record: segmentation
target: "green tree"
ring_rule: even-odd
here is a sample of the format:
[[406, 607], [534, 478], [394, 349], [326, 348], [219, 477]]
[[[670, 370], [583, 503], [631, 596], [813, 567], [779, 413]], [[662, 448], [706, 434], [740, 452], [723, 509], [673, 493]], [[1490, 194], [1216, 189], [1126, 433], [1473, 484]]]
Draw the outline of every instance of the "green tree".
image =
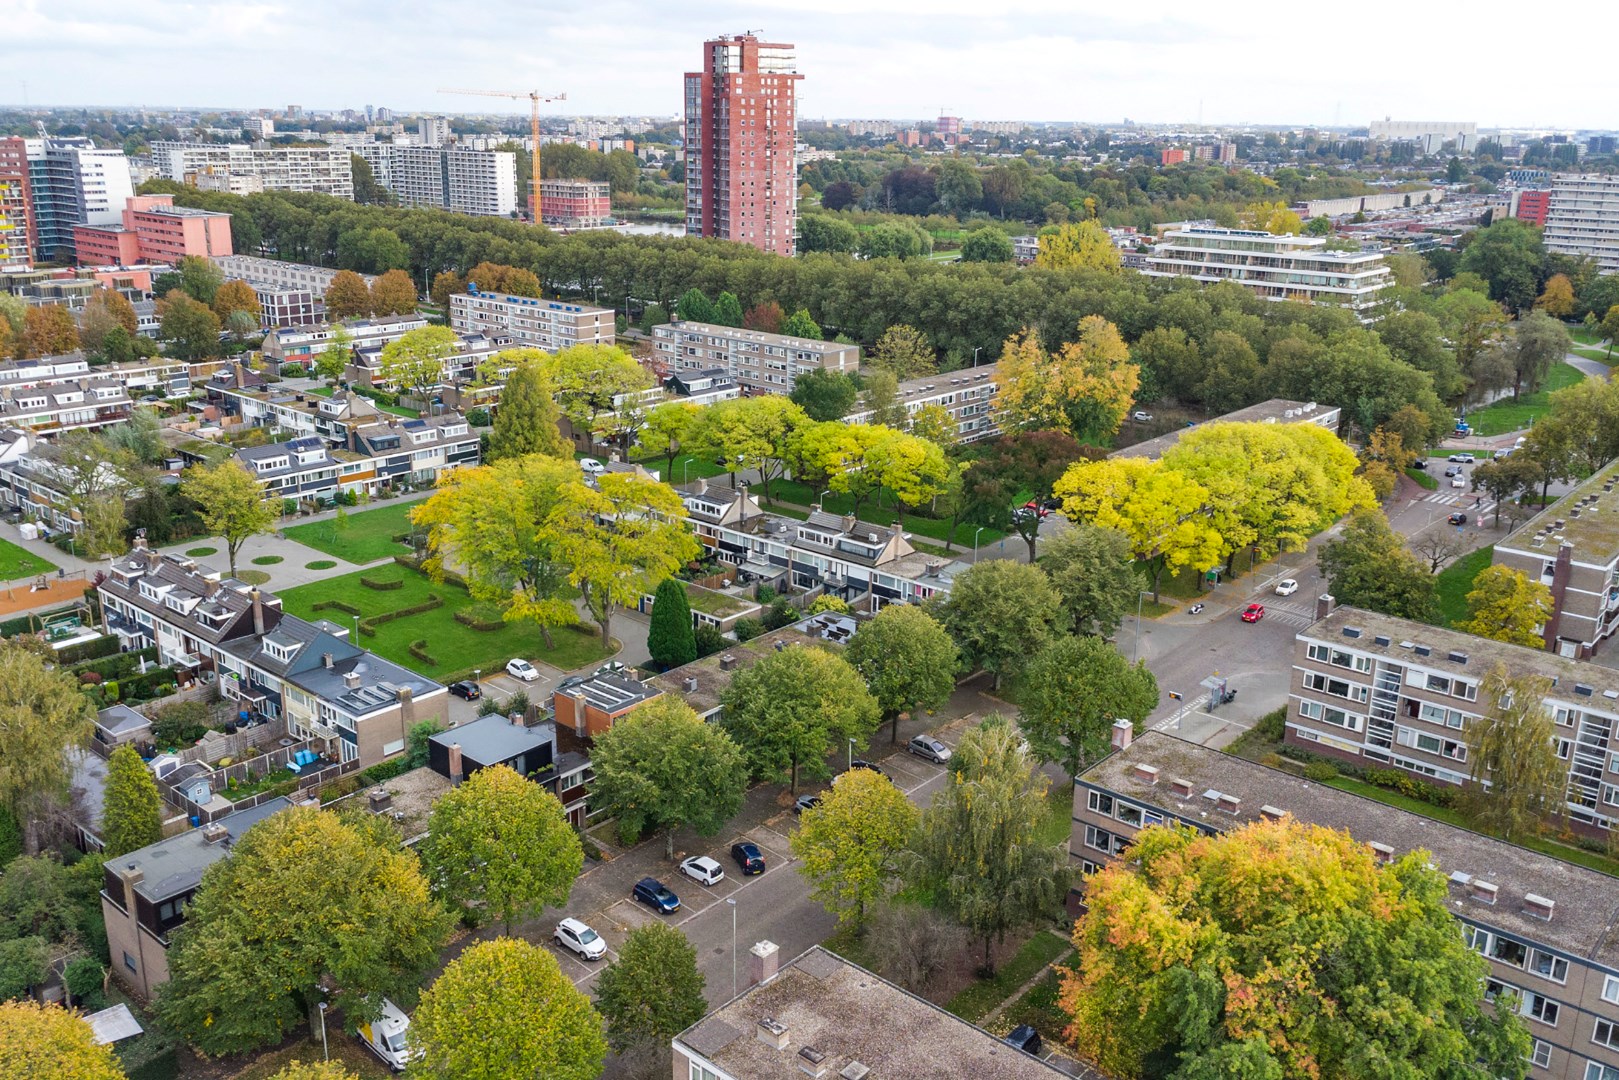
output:
[[218, 318], [208, 307], [177, 290], [171, 293], [163, 300], [159, 334], [169, 345], [169, 354], [177, 359], [196, 361], [220, 355], [219, 335], [221, 326]]
[[561, 349], [545, 368], [551, 375], [561, 411], [569, 420], [575, 435], [621, 439], [621, 449], [627, 449], [641, 425], [642, 392], [652, 385], [651, 377], [628, 353], [618, 347], [586, 344]]
[[1117, 530], [1080, 524], [1059, 532], [1046, 543], [1045, 552], [1039, 562], [1059, 596], [1061, 605], [1069, 620], [1068, 630], [1075, 634], [1111, 637], [1135, 601], [1142, 583], [1131, 557], [1129, 538]]
[[965, 734], [955, 751], [945, 787], [937, 792], [922, 818], [907, 860], [907, 875], [919, 886], [928, 889], [945, 910], [984, 942], [983, 969], [992, 972], [990, 947], [1011, 931], [1055, 912], [1065, 894], [1067, 853], [1063, 848], [1041, 842], [1038, 829], [1045, 816], [1046, 777], [1036, 772], [1015, 728], [997, 716]]
[[1606, 357], [1611, 360], [1614, 343], [1619, 337], [1619, 303], [1608, 308], [1599, 325], [1598, 330], [1607, 344]]
[[863, 744], [877, 728], [881, 708], [863, 684], [857, 671], [842, 657], [818, 647], [799, 645], [764, 654], [750, 667], [738, 670], [722, 696], [722, 724], [742, 749], [753, 775], [774, 782], [788, 780], [795, 795], [801, 776], [817, 780], [828, 776], [827, 757], [853, 739]]
[[51, 975], [51, 946], [46, 939], [35, 935], [0, 941], [0, 1002], [22, 998], [43, 985]]
[[1055, 638], [1031, 660], [1019, 686], [1020, 724], [1032, 751], [1041, 761], [1061, 763], [1066, 774], [1073, 779], [1108, 752], [1114, 722], [1128, 719], [1137, 730], [1160, 701], [1157, 681], [1142, 661], [1131, 665], [1112, 644], [1097, 636]]
[[423, 1054], [412, 1067], [417, 1075], [443, 1080], [511, 1080], [516, 1077], [544, 1077], [548, 1080], [593, 1080], [600, 1075], [607, 1048], [601, 1020], [585, 993], [576, 988], [549, 951], [520, 940], [502, 938], [475, 944], [446, 966], [442, 975], [424, 992], [409, 1029], [410, 1044]]
[[353, 1023], [377, 1018], [382, 996], [408, 1001], [422, 977], [433, 967], [450, 928], [447, 915], [431, 896], [415, 855], [401, 849], [389, 823], [379, 820], [352, 823], [313, 807], [292, 807], [257, 823], [234, 841], [231, 857], [210, 865], [186, 911], [186, 922], [172, 933], [168, 959], [171, 978], [159, 991], [155, 1007], [162, 1021], [207, 1054], [237, 1053], [278, 1042], [300, 1021], [312, 1018], [318, 1001], [329, 1001]]
[[1499, 641], [1535, 648], [1545, 647], [1541, 628], [1553, 614], [1554, 604], [1551, 590], [1539, 581], [1531, 581], [1524, 573], [1505, 566], [1495, 565], [1486, 568], [1476, 576], [1466, 597], [1467, 617], [1457, 628], [1465, 632]]
[[1502, 506], [1522, 493], [1531, 492], [1543, 479], [1542, 464], [1533, 457], [1520, 451], [1504, 458], [1497, 458], [1479, 463], [1473, 471], [1471, 479], [1474, 490], [1486, 490], [1495, 501], [1494, 520], [1496, 527], [1500, 526]]
[[272, 531], [275, 526], [275, 512], [265, 498], [265, 485], [233, 457], [211, 466], [193, 466], [184, 473], [180, 485], [182, 494], [196, 503], [201, 520], [209, 535], [221, 536], [227, 546], [231, 575], [236, 575], [236, 557], [243, 544], [253, 536]]
[[389, 270], [411, 266], [408, 246], [392, 230], [381, 227], [366, 228], [362, 227], [347, 230], [338, 236], [335, 249], [336, 263], [338, 267], [363, 273], [380, 275]]
[[718, 325], [741, 328], [743, 318], [743, 311], [739, 300], [735, 294], [727, 291], [721, 293], [715, 301], [712, 310], [713, 316], [711, 321]]
[[729, 464], [733, 473], [742, 468], [758, 470], [766, 500], [773, 501], [771, 483], [785, 472], [794, 434], [809, 421], [802, 408], [776, 393], [716, 402], [704, 410], [692, 438], [694, 444], [713, 450]]
[[1481, 685], [1478, 699], [1484, 715], [1469, 724], [1466, 731], [1471, 784], [1463, 792], [1463, 807], [1473, 825], [1509, 841], [1538, 834], [1546, 821], [1563, 814], [1568, 770], [1556, 753], [1556, 728], [1543, 700], [1551, 688], [1550, 680], [1536, 676], [1510, 677], [1504, 665], [1497, 663]]
[[74, 678], [54, 666], [48, 668], [39, 654], [17, 641], [0, 644], [0, 729], [7, 736], [0, 743], [0, 802], [24, 828], [24, 849], [37, 852], [39, 822], [46, 804], [66, 798], [70, 776], [66, 750], [85, 745], [93, 728], [95, 710], [88, 697], [80, 692]]
[[806, 812], [790, 840], [791, 852], [800, 862], [799, 871], [811, 885], [810, 895], [843, 923], [862, 929], [867, 911], [884, 895], [888, 881], [897, 874], [900, 858], [921, 819], [919, 811], [895, 784], [869, 770], [857, 769], [842, 774], [816, 807]]
[[648, 633], [648, 649], [651, 659], [663, 671], [693, 662], [697, 658], [694, 627], [687, 593], [684, 582], [672, 577], [665, 579], [657, 588]]
[[877, 370], [863, 377], [863, 404], [870, 412], [868, 420], [870, 425], [898, 430], [902, 429], [908, 420], [908, 413], [898, 399], [898, 379], [891, 371]]
[[910, 434], [937, 446], [947, 453], [954, 449], [960, 440], [959, 423], [946, 407], [935, 403], [930, 403], [920, 407], [912, 413], [910, 423]]
[[1339, 536], [1321, 547], [1318, 562], [1332, 593], [1340, 604], [1370, 609], [1399, 618], [1430, 622], [1435, 611], [1436, 597], [1435, 579], [1425, 566], [1407, 550], [1401, 537], [1391, 528], [1381, 511], [1358, 509], [1347, 519]]
[[364, 205], [389, 205], [395, 201], [391, 192], [377, 180], [374, 170], [366, 159], [351, 152], [350, 156], [355, 202]]
[[1502, 218], [1473, 233], [1458, 262], [1458, 272], [1477, 274], [1488, 283], [1490, 297], [1515, 312], [1525, 311], [1532, 307], [1539, 291], [1545, 258], [1541, 229], [1516, 218]]
[[364, 278], [352, 270], [344, 269], [335, 274], [324, 295], [328, 319], [333, 323], [350, 318], [365, 317], [371, 314], [372, 296]]
[[409, 274], [401, 269], [390, 269], [378, 276], [371, 287], [372, 314], [379, 317], [415, 315], [419, 301], [415, 285]]
[[647, 411], [638, 438], [643, 446], [664, 455], [666, 459], [665, 474], [673, 483], [673, 463], [698, 423], [698, 409], [691, 404], [675, 400], [667, 400]]
[[800, 308], [783, 320], [780, 333], [787, 336], [818, 341], [823, 340], [823, 333], [820, 326], [813, 320], [806, 309]]
[[1164, 1075], [1209, 1080], [1218, 1077], [1275, 1078], [1298, 1076], [1525, 1077], [1530, 1038], [1515, 1009], [1485, 1009], [1479, 989], [1489, 963], [1466, 946], [1449, 909], [1448, 882], [1421, 849], [1380, 867], [1371, 849], [1345, 832], [1307, 825], [1290, 818], [1207, 835], [1184, 828], [1152, 827], [1137, 835], [1129, 856], [1087, 879], [1087, 913], [1074, 926], [1078, 960], [1064, 976], [1057, 1006], [1091, 1064], [1116, 1076]]
[[1044, 231], [1039, 236], [1035, 266], [1056, 270], [1083, 270], [1116, 273], [1121, 270], [1121, 257], [1118, 249], [1102, 225], [1092, 219]]
[[444, 361], [463, 349], [461, 339], [452, 329], [442, 326], [428, 326], [410, 331], [383, 347], [380, 356], [382, 377], [387, 383], [424, 402], [430, 397], [435, 386], [446, 381]]
[[938, 611], [944, 625], [956, 643], [969, 668], [989, 671], [994, 677], [993, 687], [998, 690], [1003, 676], [1018, 670], [1048, 642], [1060, 612], [1060, 601], [1048, 578], [1037, 566], [1000, 559], [975, 564], [955, 579], [951, 592]]
[[934, 711], [946, 704], [954, 690], [959, 657], [956, 647], [947, 630], [922, 608], [912, 605], [889, 605], [858, 629], [845, 650], [844, 658], [856, 669], [891, 725], [891, 744], [896, 743], [899, 714], [908, 713], [914, 717], [922, 710]]
[[1014, 253], [1011, 240], [1004, 232], [991, 226], [983, 226], [968, 234], [962, 242], [960, 259], [965, 262], [1006, 263], [1012, 262]]
[[537, 350], [511, 350], [498, 354], [494, 359], [500, 363], [513, 365], [501, 393], [489, 441], [488, 460], [493, 461], [537, 453], [559, 458], [572, 458], [572, 447], [560, 432], [560, 410], [556, 402], [554, 383], [545, 366], [537, 359], [526, 355]]
[[899, 220], [886, 220], [861, 233], [857, 250], [862, 257], [869, 260], [883, 258], [909, 259], [928, 255], [932, 249], [932, 240], [929, 234], [910, 222]]
[[126, 1075], [110, 1045], [98, 1043], [91, 1027], [82, 1015], [61, 1006], [26, 1000], [0, 1003], [0, 1075], [35, 1080], [124, 1080]]
[[699, 289], [693, 287], [680, 296], [675, 306], [675, 318], [679, 320], [706, 323], [714, 323], [714, 303]]
[[333, 328], [327, 344], [314, 362], [313, 373], [330, 383], [335, 383], [343, 378], [353, 355], [353, 336], [340, 324], [336, 324]]
[[834, 252], [851, 253], [859, 248], [861, 232], [851, 223], [840, 218], [818, 213], [806, 213], [799, 217], [799, 249], [801, 253], [822, 252]]
[[211, 259], [199, 256], [183, 256], [176, 265], [181, 281], [180, 288], [195, 301], [210, 307], [214, 304], [218, 292], [224, 283], [223, 273]]
[[1311, 219], [1304, 226], [1304, 233], [1311, 236], [1324, 237], [1331, 236], [1335, 230], [1330, 218], [1323, 216], [1318, 216]]
[[153, 777], [132, 746], [124, 745], [115, 750], [108, 759], [101, 830], [106, 856], [113, 857], [147, 846], [162, 838], [162, 801]]
[[563, 907], [583, 864], [583, 848], [557, 797], [504, 764], [482, 768], [434, 802], [426, 838], [422, 845], [422, 863], [436, 894], [453, 908], [477, 919], [499, 919], [508, 935], [516, 921], [536, 915], [544, 906]]
[[872, 369], [891, 372], [899, 381], [931, 375], [937, 372], [938, 363], [935, 351], [924, 335], [911, 326], [900, 324], [888, 328], [878, 340], [866, 361]]
[[704, 995], [705, 979], [698, 970], [696, 950], [679, 929], [664, 922], [635, 927], [626, 936], [617, 958], [601, 974], [597, 983], [597, 1008], [606, 1021], [608, 1041], [614, 1050], [622, 1053], [639, 1043], [656, 1042], [664, 1044], [706, 1015], [708, 1009]]
[[683, 522], [683, 504], [678, 494], [665, 484], [635, 475], [607, 473], [599, 478], [597, 490], [578, 482], [562, 485], [558, 502], [540, 533], [570, 570], [568, 580], [580, 590], [589, 611], [601, 629], [603, 647], [611, 647], [610, 618], [620, 607], [637, 605], [644, 594], [655, 593], [658, 584], [700, 553], [700, 547]]
[[1573, 346], [1570, 336], [1562, 323], [1543, 311], [1534, 311], [1515, 325], [1510, 347], [1514, 373], [1514, 401], [1525, 390], [1532, 393], [1542, 385], [1553, 364], [1561, 362]]
[[[831, 371], [824, 368], [815, 368], [796, 376], [790, 400], [802, 408], [810, 420], [817, 422], [839, 422], [853, 410], [859, 391], [854, 379], [848, 373]], [[819, 339], [818, 327], [815, 339]]]

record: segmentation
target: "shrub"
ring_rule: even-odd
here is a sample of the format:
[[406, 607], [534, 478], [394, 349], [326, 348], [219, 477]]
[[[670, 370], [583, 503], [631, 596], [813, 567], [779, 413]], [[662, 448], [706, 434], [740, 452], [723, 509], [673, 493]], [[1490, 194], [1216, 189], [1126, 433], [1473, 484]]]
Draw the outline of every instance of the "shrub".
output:
[[103, 680], [103, 676], [97, 672], [93, 671], [84, 671], [79, 674], [79, 681], [81, 686], [96, 685], [100, 684]]
[[756, 591], [756, 599], [759, 604], [764, 605], [768, 605], [775, 600], [777, 593], [773, 586], [765, 584], [760, 584]]
[[338, 600], [326, 600], [312, 605], [312, 611], [320, 611], [328, 609], [334, 609], [352, 616], [358, 616], [362, 614], [361, 610], [354, 606]]
[[401, 589], [404, 583], [403, 579], [390, 580], [379, 580], [361, 576], [360, 583], [367, 588], [379, 591], [391, 591]]
[[713, 625], [705, 623], [698, 626], [695, 631], [695, 638], [698, 659], [721, 651], [726, 647], [727, 642], [723, 634]]
[[283, 498], [282, 503], [281, 515], [285, 516], [289, 516], [296, 513], [298, 508], [297, 500], [290, 498]]
[[159, 747], [191, 746], [207, 732], [208, 709], [202, 702], [179, 702], [159, 710], [152, 718], [153, 738]]
[[108, 701], [115, 702], [120, 698], [120, 683], [116, 680], [108, 680], [103, 684], [102, 691]]
[[790, 599], [784, 596], [778, 596], [765, 611], [763, 619], [763, 627], [767, 630], [779, 629], [798, 621], [802, 616], [798, 609], [793, 604]]
[[733, 629], [738, 642], [746, 642], [758, 637], [765, 632], [765, 627], [759, 620], [752, 618], [741, 618], [734, 624]]
[[1279, 754], [1273, 753], [1267, 753], [1261, 757], [1260, 764], [1272, 768], [1281, 768], [1285, 767], [1285, 761]]
[[62, 665], [71, 665], [84, 660], [106, 657], [115, 654], [119, 651], [118, 638], [114, 635], [106, 635], [89, 641], [72, 645], [57, 651], [56, 662]]
[[80, 957], [68, 963], [63, 974], [63, 981], [75, 1004], [88, 1011], [95, 1011], [105, 1007], [105, 1000], [103, 991], [105, 972], [100, 963], [89, 957]]
[[1307, 765], [1304, 771], [1305, 778], [1313, 781], [1322, 782], [1329, 781], [1337, 777], [1338, 771], [1335, 765], [1324, 761], [1315, 761]]
[[453, 613], [453, 618], [457, 621], [476, 631], [490, 632], [502, 629], [505, 625], [504, 621], [494, 621], [481, 619], [469, 609], [460, 609]]
[[374, 765], [358, 774], [362, 784], [369, 786], [379, 784], [403, 774], [412, 768], [409, 757], [402, 755]]
[[280, 369], [280, 375], [284, 378], [300, 378], [305, 376], [306, 372], [304, 365], [297, 363], [286, 363]]
[[408, 644], [408, 651], [412, 656], [425, 664], [434, 667], [438, 666], [437, 662], [427, 651], [427, 639], [419, 639]]
[[1268, 742], [1281, 742], [1285, 736], [1285, 723], [1288, 709], [1284, 706], [1264, 715], [1257, 721], [1252, 730], [1261, 738]]
[[469, 425], [475, 427], [490, 427], [492, 422], [490, 412], [483, 408], [473, 408], [466, 413], [466, 418]]
[[375, 636], [377, 626], [393, 621], [436, 609], [444, 604], [443, 598], [434, 593], [427, 601], [391, 612], [380, 614], [361, 621], [359, 625], [362, 635]]

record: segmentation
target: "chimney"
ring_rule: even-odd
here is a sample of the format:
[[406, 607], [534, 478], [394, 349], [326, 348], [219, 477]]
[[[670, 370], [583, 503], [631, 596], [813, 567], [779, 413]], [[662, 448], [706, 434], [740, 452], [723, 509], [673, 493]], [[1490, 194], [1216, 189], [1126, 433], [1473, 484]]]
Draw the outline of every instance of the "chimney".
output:
[[586, 714], [586, 700], [584, 694], [577, 689], [568, 695], [572, 702], [575, 733], [581, 738], [588, 738], [588, 720]]
[[1193, 786], [1191, 781], [1184, 779], [1178, 778], [1172, 780], [1171, 785], [1173, 792], [1178, 796], [1184, 798], [1191, 798], [1193, 791]]
[[1261, 817], [1268, 821], [1280, 821], [1286, 816], [1286, 812], [1272, 805], [1267, 804], [1260, 807], [1260, 811]]
[[698, 680], [694, 677], [687, 677], [684, 681], [684, 691], [691, 694], [697, 690]]
[[1529, 893], [1524, 896], [1524, 913], [1532, 917], [1548, 921], [1552, 919], [1554, 907], [1554, 901], [1536, 894]]
[[1111, 745], [1114, 750], [1124, 750], [1129, 748], [1133, 739], [1133, 725], [1131, 721], [1123, 717], [1114, 722], [1111, 734]]
[[763, 1017], [756, 1026], [757, 1039], [778, 1051], [786, 1049], [789, 1041], [787, 1026], [771, 1017]]
[[1231, 795], [1222, 794], [1217, 801], [1217, 809], [1232, 816], [1236, 816], [1240, 807], [1241, 799]]
[[733, 671], [737, 666], [737, 659], [733, 654], [727, 653], [720, 656], [719, 666], [721, 671]]
[[1151, 765], [1139, 763], [1134, 766], [1133, 774], [1136, 779], [1148, 784], [1156, 784], [1160, 769]]
[[1395, 854], [1394, 848], [1382, 842], [1372, 841], [1368, 845], [1373, 852], [1375, 861], [1380, 865], [1388, 865], [1394, 860]]
[[1315, 618], [1318, 620], [1324, 618], [1331, 613], [1335, 606], [1335, 597], [1330, 594], [1324, 593], [1318, 597], [1316, 603]]
[[1473, 898], [1481, 902], [1493, 905], [1496, 901], [1498, 893], [1498, 886], [1482, 879], [1474, 878], [1471, 883], [1471, 889]]
[[448, 765], [449, 779], [453, 785], [458, 785], [463, 777], [463, 767], [462, 750], [459, 743], [452, 743], [448, 749]]
[[378, 787], [371, 790], [368, 795], [368, 807], [374, 813], [379, 813], [391, 808], [391, 794], [385, 787]]
[[352, 671], [347, 673], [343, 677], [344, 688], [350, 690], [358, 689], [361, 684], [361, 676], [357, 673]]
[[696, 493], [700, 495], [706, 494], [708, 486], [706, 478], [700, 476], [696, 483]]
[[144, 880], [144, 873], [133, 863], [127, 863], [125, 869], [119, 873], [123, 887], [123, 903], [126, 911], [133, 918], [137, 909], [135, 892], [135, 888]]
[[513, 726], [521, 728], [526, 727], [525, 717], [523, 713], [519, 712], [512, 712], [509, 717]]
[[215, 822], [203, 827], [202, 834], [206, 844], [217, 844], [229, 837], [231, 831], [225, 825]]
[[847, 514], [842, 516], [842, 528], [844, 532], [852, 532], [856, 523], [856, 516], [852, 514]]
[[252, 606], [254, 634], [261, 637], [265, 634], [265, 624], [263, 606], [260, 592], [257, 587], [253, 587], [249, 594]]
[[329, 652], [322, 653], [322, 661], [323, 667], [327, 670], [331, 670], [333, 667], [333, 654]]
[[773, 979], [777, 972], [779, 959], [779, 949], [776, 944], [768, 941], [761, 941], [750, 948], [749, 982], [750, 986], [763, 984]]

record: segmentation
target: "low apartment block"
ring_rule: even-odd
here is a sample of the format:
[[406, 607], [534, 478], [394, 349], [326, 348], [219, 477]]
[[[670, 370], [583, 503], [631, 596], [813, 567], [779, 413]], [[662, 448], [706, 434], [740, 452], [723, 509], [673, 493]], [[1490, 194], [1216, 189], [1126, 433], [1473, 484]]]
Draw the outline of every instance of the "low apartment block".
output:
[[541, 181], [541, 212], [543, 224], [564, 230], [598, 228], [613, 224], [610, 185], [604, 181], [565, 179], [549, 179]]
[[1468, 730], [1490, 707], [1481, 688], [1497, 664], [1512, 677], [1531, 676], [1550, 682], [1542, 703], [1556, 725], [1556, 753], [1568, 768], [1566, 810], [1571, 828], [1587, 835], [1606, 836], [1619, 818], [1619, 671], [1535, 650], [1344, 606], [1332, 611], [1297, 635], [1285, 737], [1291, 746], [1368, 767], [1396, 767], [1442, 785], [1462, 785], [1470, 778]]
[[177, 263], [183, 257], [229, 256], [232, 252], [231, 214], [175, 206], [173, 194], [132, 196], [124, 205], [121, 225], [79, 225], [74, 228], [76, 259], [79, 266], [125, 266], [144, 263]]
[[[957, 441], [964, 443], [992, 437], [1000, 431], [995, 415], [998, 365], [992, 363], [983, 367], [907, 380], [898, 384], [897, 401], [912, 419], [925, 406], [936, 405], [944, 408], [955, 422]], [[865, 423], [870, 419], [871, 411], [863, 408], [844, 417], [845, 423]]]
[[577, 303], [479, 291], [475, 283], [469, 283], [467, 293], [450, 295], [450, 326], [459, 334], [508, 339], [517, 346], [537, 348], [547, 352], [556, 352], [573, 345], [588, 344], [613, 345], [616, 340], [615, 314], [612, 309]]
[[[504, 337], [491, 338], [482, 334], [461, 334], [459, 347], [443, 358], [443, 372], [439, 386], [443, 388], [474, 382], [480, 366], [499, 353], [516, 347], [514, 342]], [[381, 344], [369, 344], [353, 350], [353, 359], [346, 374], [350, 382], [373, 386], [387, 384], [382, 353], [385, 346]], [[502, 371], [500, 375], [503, 382], [506, 372]]]
[[0, 427], [18, 428], [38, 434], [53, 434], [78, 428], [95, 429], [129, 420], [134, 403], [122, 381], [94, 377], [35, 387], [0, 387]]
[[1545, 211], [1545, 247], [1550, 252], [1592, 258], [1602, 273], [1619, 272], [1619, 176], [1593, 174], [1589, 175], [1557, 175], [1552, 178], [1551, 195]]
[[1267, 299], [1304, 301], [1348, 307], [1365, 323], [1378, 317], [1387, 290], [1395, 283], [1382, 253], [1327, 250], [1325, 238], [1293, 235], [1277, 236], [1264, 231], [1228, 229], [1211, 226], [1192, 226], [1168, 231], [1163, 242], [1146, 257], [1145, 275], [1160, 277], [1186, 277], [1205, 283], [1233, 281]]
[[347, 147], [281, 147], [161, 141], [151, 143], [151, 157], [160, 177], [201, 187], [212, 178], [215, 190], [232, 190], [231, 177], [253, 177], [257, 190], [272, 191], [318, 192], [350, 200], [354, 198], [351, 155]]
[[[277, 364], [297, 363], [307, 365], [327, 348], [335, 332], [335, 325], [317, 323], [274, 329], [265, 338], [262, 347], [262, 357]], [[380, 347], [397, 340], [409, 332], [427, 326], [427, 320], [419, 316], [398, 316], [364, 320], [349, 320], [340, 324], [350, 337], [353, 348]]]
[[818, 369], [854, 374], [860, 369], [860, 347], [718, 325], [678, 320], [652, 328], [656, 355], [670, 374], [719, 368], [725, 370], [748, 393], [790, 394], [798, 375]]
[[[1619, 940], [1611, 930], [1619, 916], [1619, 882], [1605, 874], [1153, 731], [1131, 738], [1129, 721], [1120, 721], [1114, 740], [1115, 752], [1076, 779], [1069, 850], [1073, 868], [1086, 875], [1125, 857], [1141, 829], [1170, 822], [1210, 834], [1284, 816], [1346, 832], [1369, 847], [1378, 862], [1387, 863], [1413, 849], [1423, 849], [1449, 881], [1449, 907], [1469, 945], [1488, 959], [1490, 972], [1482, 991], [1488, 1002], [1513, 992], [1533, 1040], [1529, 1056], [1532, 1077], [1550, 1080], [1610, 1080], [1619, 1075]], [[1083, 910], [1083, 884], [1069, 897], [1072, 910]]]
[[[325, 313], [324, 295], [338, 271], [322, 267], [234, 254], [213, 259], [227, 280], [243, 280], [254, 290], [262, 311], [262, 325], [266, 328], [302, 328], [314, 326], [322, 321]], [[369, 287], [375, 280], [372, 275], [361, 275]]]
[[0, 386], [21, 389], [43, 388], [69, 383], [78, 383], [90, 378], [120, 382], [130, 395], [152, 395], [177, 398], [189, 395], [194, 375], [211, 370], [217, 365], [210, 363], [192, 365], [183, 361], [160, 358], [123, 364], [90, 365], [82, 352], [0, 363]]
[[1604, 467], [1551, 506], [1536, 515], [1495, 546], [1493, 562], [1524, 573], [1529, 580], [1544, 583], [1552, 592], [1553, 613], [1542, 628], [1546, 648], [1562, 656], [1587, 659], [1600, 650], [1619, 628], [1619, 495], [1613, 491], [1619, 483], [1619, 459]]

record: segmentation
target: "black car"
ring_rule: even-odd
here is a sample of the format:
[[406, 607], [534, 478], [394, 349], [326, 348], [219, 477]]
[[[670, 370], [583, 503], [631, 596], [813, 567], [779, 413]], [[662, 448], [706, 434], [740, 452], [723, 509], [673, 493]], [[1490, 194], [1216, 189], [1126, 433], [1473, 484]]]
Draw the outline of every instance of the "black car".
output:
[[1427, 466], [1427, 460], [1419, 458], [1415, 460], [1411, 463], [1411, 467], [1420, 470], [1426, 470]]
[[576, 686], [581, 685], [589, 680], [589, 676], [579, 675], [575, 675], [564, 679], [556, 685], [556, 690], [560, 691], [570, 689]]
[[765, 861], [762, 853], [758, 846], [751, 842], [741, 842], [731, 845], [731, 855], [741, 869], [744, 876], [764, 873], [765, 869]]
[[1006, 1037], [1005, 1043], [1026, 1053], [1037, 1056], [1041, 1053], [1042, 1045], [1041, 1037], [1034, 1027], [1025, 1024], [1017, 1027]]
[[875, 763], [862, 759], [854, 759], [850, 765], [850, 769], [865, 769], [876, 773], [880, 776], [887, 778], [887, 774]]
[[1468, 516], [1465, 512], [1454, 512], [1449, 515], [1448, 519], [1448, 523], [1452, 525], [1463, 525], [1467, 524]]
[[448, 688], [449, 693], [469, 701], [481, 699], [481, 690], [478, 684], [469, 680], [454, 682]]

